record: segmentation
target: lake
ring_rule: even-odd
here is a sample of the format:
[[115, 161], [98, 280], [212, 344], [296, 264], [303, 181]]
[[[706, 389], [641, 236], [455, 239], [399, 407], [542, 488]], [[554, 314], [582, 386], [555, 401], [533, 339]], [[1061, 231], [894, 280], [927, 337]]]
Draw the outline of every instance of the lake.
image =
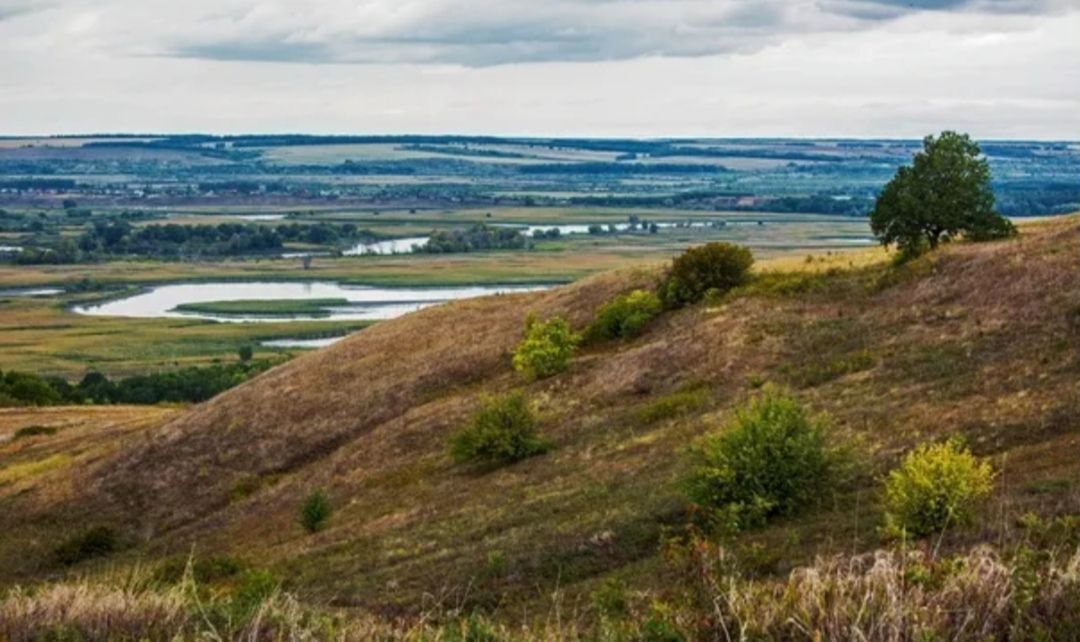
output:
[[[228, 322], [269, 322], [319, 320], [340, 320], [373, 321], [391, 319], [425, 307], [448, 301], [504, 293], [543, 290], [548, 286], [497, 285], [453, 287], [407, 287], [395, 288], [322, 282], [264, 282], [181, 283], [154, 287], [135, 295], [94, 305], [73, 307], [77, 314], [138, 318], [189, 318]], [[224, 301], [301, 300], [306, 299], [344, 299], [346, 303], [325, 308], [324, 314], [255, 315], [251, 314], [217, 314], [179, 311], [175, 309], [178, 305]]]

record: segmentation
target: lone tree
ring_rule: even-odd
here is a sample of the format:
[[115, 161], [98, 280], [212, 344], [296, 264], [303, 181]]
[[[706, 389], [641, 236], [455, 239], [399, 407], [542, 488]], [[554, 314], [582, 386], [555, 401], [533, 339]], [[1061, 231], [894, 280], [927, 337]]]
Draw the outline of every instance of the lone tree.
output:
[[963, 235], [972, 240], [987, 240], [1014, 235], [1015, 229], [1009, 221], [994, 211], [994, 198], [990, 185], [990, 168], [979, 147], [968, 135], [945, 130], [939, 137], [927, 136], [923, 142], [923, 150], [914, 156], [912, 165], [901, 167], [895, 176], [883, 189], [871, 214], [871, 228], [883, 245], [896, 244], [904, 255], [916, 255], [928, 246], [932, 250], [941, 242]]

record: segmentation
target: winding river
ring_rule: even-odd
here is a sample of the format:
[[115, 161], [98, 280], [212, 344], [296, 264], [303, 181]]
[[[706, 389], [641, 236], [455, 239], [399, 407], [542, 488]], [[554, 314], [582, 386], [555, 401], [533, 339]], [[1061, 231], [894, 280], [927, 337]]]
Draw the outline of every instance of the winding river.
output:
[[[408, 287], [394, 288], [324, 282], [261, 282], [182, 283], [154, 287], [135, 295], [98, 304], [73, 307], [78, 314], [135, 318], [191, 318], [235, 323], [328, 320], [373, 321], [391, 319], [425, 307], [453, 300], [504, 293], [543, 290], [546, 286], [501, 285], [450, 287]], [[324, 314], [287, 314], [283, 315], [221, 314], [181, 311], [176, 309], [178, 305], [227, 301], [304, 300], [307, 299], [343, 299], [346, 303], [325, 308]]]

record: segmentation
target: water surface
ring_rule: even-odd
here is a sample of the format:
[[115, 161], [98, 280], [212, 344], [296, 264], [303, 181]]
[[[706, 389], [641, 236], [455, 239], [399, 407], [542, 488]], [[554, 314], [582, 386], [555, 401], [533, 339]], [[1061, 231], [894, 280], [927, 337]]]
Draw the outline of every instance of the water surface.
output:
[[[230, 322], [267, 322], [321, 320], [373, 321], [391, 319], [428, 306], [453, 300], [503, 293], [542, 290], [547, 286], [496, 285], [453, 287], [411, 287], [393, 288], [325, 282], [264, 282], [183, 283], [154, 287], [135, 295], [94, 305], [78, 306], [72, 309], [79, 314], [136, 318], [191, 318]], [[273, 300], [299, 300], [303, 299], [346, 299], [347, 305], [328, 307], [322, 315], [298, 314], [287, 315], [219, 314], [179, 311], [174, 308], [182, 304], [224, 301]]]

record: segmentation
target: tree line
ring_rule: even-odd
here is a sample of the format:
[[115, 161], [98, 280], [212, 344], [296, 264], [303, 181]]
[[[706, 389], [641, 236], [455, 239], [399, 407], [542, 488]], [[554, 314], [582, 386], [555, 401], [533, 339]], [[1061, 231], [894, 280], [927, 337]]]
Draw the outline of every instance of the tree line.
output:
[[165, 402], [201, 402], [241, 383], [275, 364], [265, 360], [252, 360], [201, 367], [187, 367], [176, 370], [112, 379], [97, 371], [88, 371], [79, 382], [73, 384], [62, 378], [17, 371], [0, 372], [0, 407], [88, 404], [155, 404]]

